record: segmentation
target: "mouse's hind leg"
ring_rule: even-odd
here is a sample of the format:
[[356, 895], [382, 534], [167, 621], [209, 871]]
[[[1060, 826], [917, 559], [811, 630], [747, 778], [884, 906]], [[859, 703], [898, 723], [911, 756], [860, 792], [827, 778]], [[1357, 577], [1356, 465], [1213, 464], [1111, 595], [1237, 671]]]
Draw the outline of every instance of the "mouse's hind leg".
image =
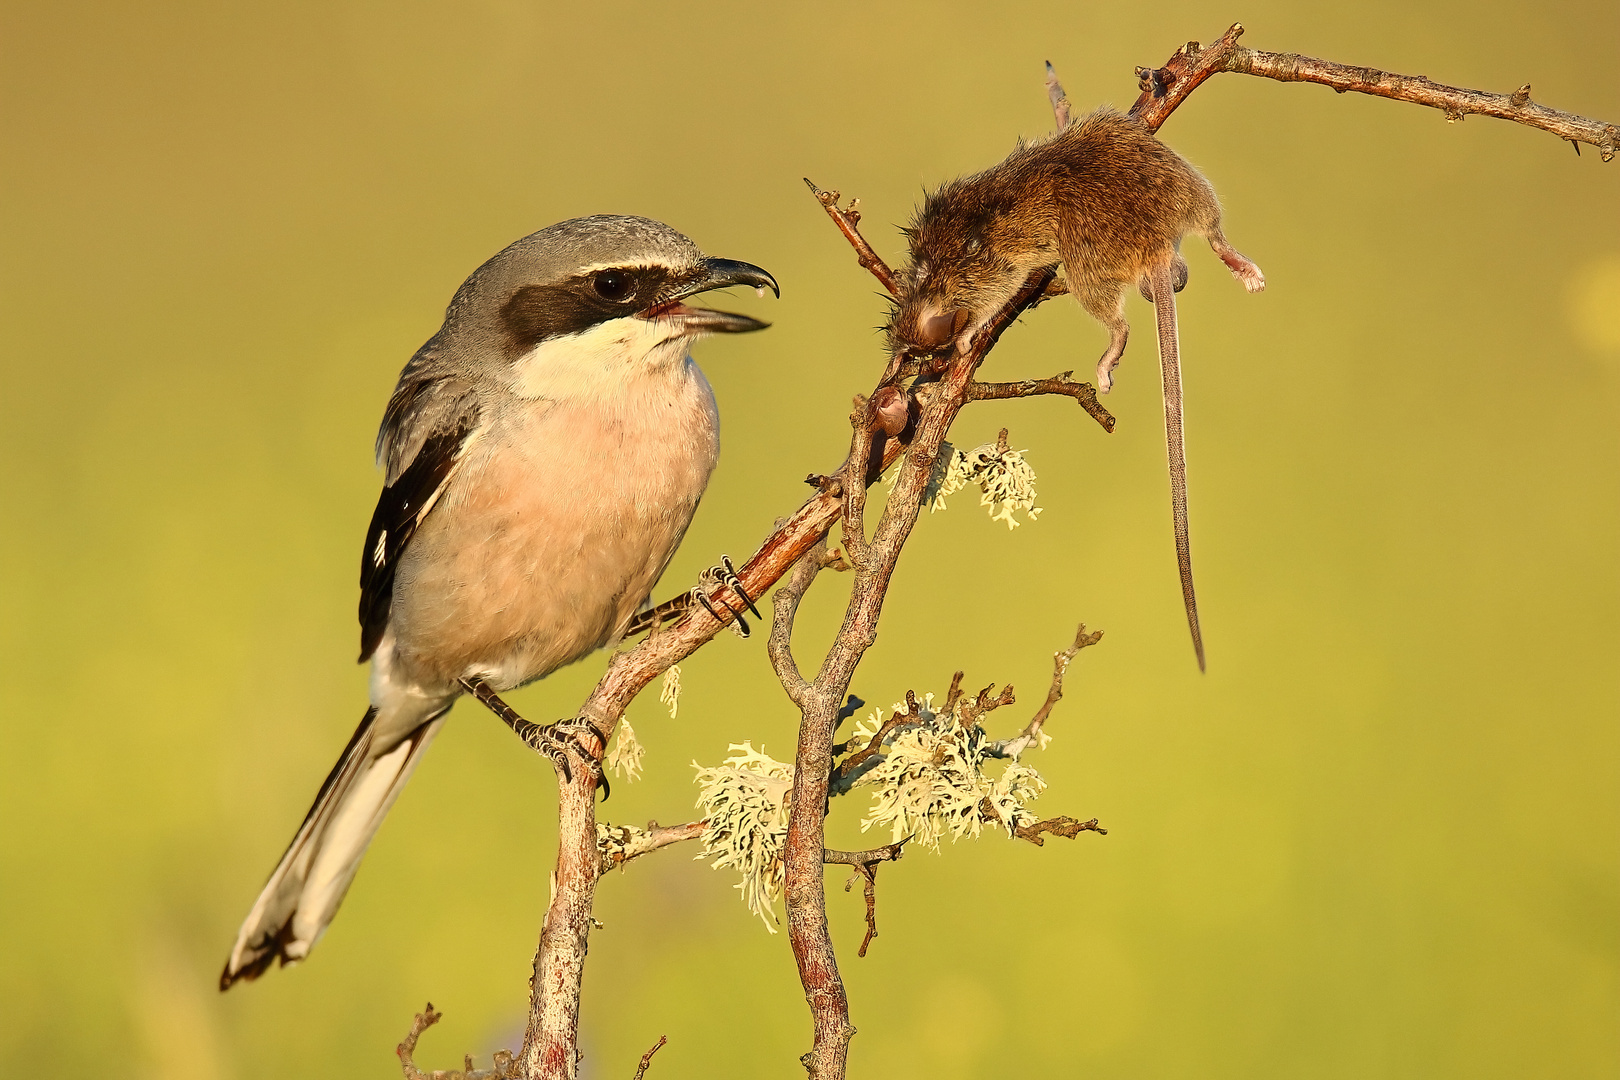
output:
[[1217, 223], [1209, 227], [1203, 232], [1211, 247], [1249, 292], [1254, 293], [1262, 291], [1265, 286], [1265, 278], [1259, 267], [1231, 246]]
[[1119, 363], [1125, 350], [1129, 334], [1129, 326], [1123, 315], [1124, 289], [1116, 283], [1098, 284], [1087, 283], [1075, 295], [1081, 305], [1110, 332], [1110, 341], [1096, 368], [1097, 389], [1101, 393], [1108, 393], [1112, 385], [1112, 372]]

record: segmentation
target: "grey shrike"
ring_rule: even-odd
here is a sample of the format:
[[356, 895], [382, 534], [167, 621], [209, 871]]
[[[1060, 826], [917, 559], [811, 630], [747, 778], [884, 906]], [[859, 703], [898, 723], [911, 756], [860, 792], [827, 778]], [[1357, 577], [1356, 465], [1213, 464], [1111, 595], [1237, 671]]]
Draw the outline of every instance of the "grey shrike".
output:
[[376, 446], [386, 481], [364, 543], [361, 574], [361, 660], [371, 659], [370, 706], [243, 924], [220, 978], [221, 989], [307, 955], [335, 914], [365, 850], [456, 698], [469, 689], [494, 694], [535, 680], [613, 641], [646, 600], [687, 529], [719, 455], [717, 406], [707, 380], [688, 355], [690, 341], [705, 334], [749, 332], [768, 325], [745, 316], [685, 305], [692, 295], [736, 284], [779, 291], [771, 274], [752, 264], [705, 257], [689, 239], [660, 222], [641, 217], [598, 215], [561, 222], [515, 242], [477, 269], [455, 293], [440, 329], [407, 363], [385, 412]]

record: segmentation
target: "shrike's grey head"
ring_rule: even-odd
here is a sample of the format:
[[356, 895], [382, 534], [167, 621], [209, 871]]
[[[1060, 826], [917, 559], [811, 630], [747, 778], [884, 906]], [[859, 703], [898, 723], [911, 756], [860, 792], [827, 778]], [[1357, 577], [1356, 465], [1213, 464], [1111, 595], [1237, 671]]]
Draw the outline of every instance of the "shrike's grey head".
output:
[[563, 221], [513, 243], [479, 268], [459, 289], [447, 313], [445, 335], [451, 347], [504, 357], [508, 363], [520, 362], [541, 347], [567, 339], [594, 351], [609, 338], [634, 351], [710, 333], [736, 333], [762, 329], [769, 325], [751, 317], [687, 305], [684, 300], [700, 293], [738, 284], [780, 293], [774, 278], [762, 268], [743, 262], [706, 257], [688, 238], [668, 226], [648, 218], [617, 215], [594, 215]]

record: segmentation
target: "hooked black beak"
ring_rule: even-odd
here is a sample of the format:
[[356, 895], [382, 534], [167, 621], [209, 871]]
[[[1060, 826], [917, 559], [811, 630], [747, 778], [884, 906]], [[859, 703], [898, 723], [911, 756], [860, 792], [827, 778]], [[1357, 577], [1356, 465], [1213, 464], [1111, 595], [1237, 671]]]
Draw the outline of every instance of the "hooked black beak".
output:
[[706, 258], [701, 261], [702, 273], [664, 296], [657, 305], [642, 314], [646, 318], [676, 318], [691, 333], [741, 333], [763, 329], [771, 325], [748, 316], [705, 308], [690, 307], [680, 302], [685, 298], [705, 292], [737, 285], [745, 285], [762, 290], [768, 287], [779, 298], [780, 290], [775, 279], [764, 269], [749, 263], [717, 258]]

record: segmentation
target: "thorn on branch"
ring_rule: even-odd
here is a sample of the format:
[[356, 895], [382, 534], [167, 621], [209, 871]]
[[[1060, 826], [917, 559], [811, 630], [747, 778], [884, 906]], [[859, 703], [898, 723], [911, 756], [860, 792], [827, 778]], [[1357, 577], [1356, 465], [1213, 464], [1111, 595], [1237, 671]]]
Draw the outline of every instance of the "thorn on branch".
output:
[[643, 1080], [655, 1053], [667, 1043], [667, 1035], [661, 1035], [657, 1043], [652, 1046], [641, 1058], [634, 1076], [633, 1080]]
[[413, 1057], [420, 1036], [429, 1028], [441, 1020], [443, 1014], [435, 1011], [430, 1001], [422, 1013], [416, 1014], [410, 1029], [396, 1050], [405, 1080], [520, 1080], [514, 1055], [504, 1049], [493, 1054], [493, 1067], [489, 1070], [475, 1070], [470, 1055], [464, 1055], [464, 1070], [435, 1070], [425, 1074], [414, 1064]]

